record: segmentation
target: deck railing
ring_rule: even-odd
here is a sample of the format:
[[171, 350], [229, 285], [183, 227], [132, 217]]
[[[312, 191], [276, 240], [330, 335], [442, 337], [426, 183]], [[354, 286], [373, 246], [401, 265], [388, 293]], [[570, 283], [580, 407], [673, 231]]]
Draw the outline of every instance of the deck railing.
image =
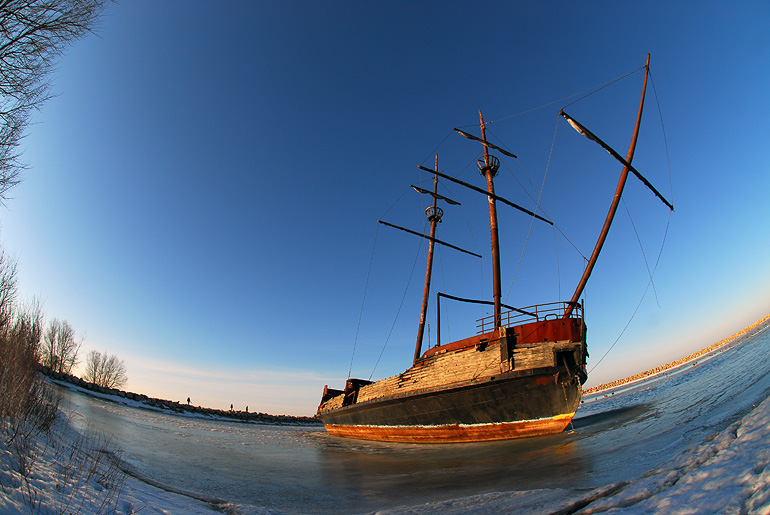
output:
[[[525, 323], [539, 321], [550, 318], [563, 318], [570, 303], [565, 301], [531, 306], [524, 308], [517, 308], [503, 304], [502, 306], [510, 311], [501, 312], [499, 325], [508, 327]], [[462, 298], [446, 294], [441, 292], [437, 292], [437, 307], [436, 346], [441, 345], [441, 319], [440, 310], [442, 298], [468, 303], [494, 305], [494, 302]], [[495, 326], [495, 316], [491, 315], [477, 320], [477, 335], [492, 331]], [[575, 303], [568, 318], [583, 318], [583, 303]]]
[[[556, 303], [541, 304], [503, 312], [500, 315], [500, 326], [510, 327], [516, 325], [548, 319], [563, 318], [570, 304], [569, 302], [554, 302]], [[491, 315], [477, 320], [477, 334], [481, 334], [492, 331], [495, 327], [495, 316]], [[577, 303], [568, 318], [583, 318], [583, 307], [581, 303]]]

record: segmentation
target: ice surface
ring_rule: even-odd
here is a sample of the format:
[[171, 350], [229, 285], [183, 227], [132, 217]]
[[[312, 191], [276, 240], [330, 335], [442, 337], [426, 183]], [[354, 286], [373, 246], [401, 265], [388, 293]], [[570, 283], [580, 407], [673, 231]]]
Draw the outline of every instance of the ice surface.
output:
[[[68, 392], [62, 405], [73, 427], [83, 433], [114, 435], [128, 469], [152, 484], [128, 476], [115, 513], [210, 513], [214, 511], [260, 515], [274, 513], [364, 513], [401, 514], [464, 513], [770, 513], [770, 333], [767, 329], [684, 368], [639, 384], [585, 399], [570, 430], [560, 435], [487, 444], [421, 445], [384, 444], [335, 438], [316, 428], [282, 427], [196, 419], [139, 409]], [[61, 484], [45, 450], [32, 479], [41, 491], [38, 501], [56, 511], [64, 493], [87, 513], [93, 513], [102, 488], [98, 482], [80, 480], [68, 485]], [[30, 513], [22, 478], [14, 474], [14, 454], [8, 447], [0, 447], [0, 513]], [[178, 492], [193, 492], [196, 499]]]
[[669, 513], [686, 514], [731, 513], [770, 514], [770, 412], [770, 397], [740, 420], [702, 443], [690, 448], [663, 466], [650, 471], [635, 479], [601, 486], [587, 491], [558, 489], [486, 494], [417, 506], [403, 507], [378, 511], [380, 515], [427, 514], [440, 513], [444, 514], [553, 513]]

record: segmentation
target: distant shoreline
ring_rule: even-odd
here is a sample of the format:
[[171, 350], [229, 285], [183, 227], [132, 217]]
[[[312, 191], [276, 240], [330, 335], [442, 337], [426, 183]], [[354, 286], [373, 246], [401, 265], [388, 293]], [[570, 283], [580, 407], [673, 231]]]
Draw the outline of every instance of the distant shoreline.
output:
[[[276, 425], [321, 425], [315, 417], [282, 415], [273, 415], [256, 412], [230, 411], [194, 406], [172, 401], [150, 398], [144, 395], [112, 389], [102, 388], [71, 375], [56, 373], [45, 367], [41, 367], [41, 373], [57, 381], [73, 384], [83, 393], [118, 402], [134, 401], [135, 406], [178, 414], [187, 413], [204, 417]], [[697, 352], [671, 362], [631, 376], [602, 384], [583, 390], [583, 395], [591, 395], [648, 378], [666, 371], [679, 367], [711, 353], [760, 327], [770, 321], [770, 314], [730, 336]]]
[[321, 425], [315, 417], [284, 415], [273, 415], [265, 413], [234, 410], [223, 410], [192, 405], [179, 402], [149, 397], [143, 394], [138, 394], [110, 388], [105, 388], [89, 382], [75, 376], [56, 372], [47, 367], [40, 366], [40, 372], [56, 382], [72, 385], [81, 393], [109, 401], [144, 409], [182, 415], [187, 414], [213, 420], [225, 420], [274, 425]]
[[583, 395], [588, 395], [597, 393], [630, 383], [644, 379], [663, 372], [680, 366], [695, 360], [720, 348], [747, 334], [766, 323], [770, 320], [770, 314], [752, 324], [746, 327], [733, 335], [703, 349], [694, 353], [664, 365], [621, 379], [602, 384], [583, 390]]

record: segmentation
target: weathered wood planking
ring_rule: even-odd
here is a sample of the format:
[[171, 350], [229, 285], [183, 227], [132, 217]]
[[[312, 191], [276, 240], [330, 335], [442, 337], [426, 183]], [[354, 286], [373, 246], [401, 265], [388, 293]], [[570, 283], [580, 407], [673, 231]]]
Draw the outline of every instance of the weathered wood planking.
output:
[[[501, 345], [506, 345], [508, 341], [504, 338], [480, 347], [469, 347], [426, 355], [410, 368], [401, 374], [384, 379], [360, 388], [356, 402], [362, 402], [394, 394], [421, 389], [448, 385], [453, 383], [497, 375], [510, 369], [509, 360], [501, 360]], [[513, 370], [523, 370], [555, 366], [555, 352], [561, 350], [573, 349], [579, 344], [570, 341], [517, 344], [512, 346]], [[322, 410], [332, 410], [343, 406], [344, 395], [340, 395], [328, 401]]]

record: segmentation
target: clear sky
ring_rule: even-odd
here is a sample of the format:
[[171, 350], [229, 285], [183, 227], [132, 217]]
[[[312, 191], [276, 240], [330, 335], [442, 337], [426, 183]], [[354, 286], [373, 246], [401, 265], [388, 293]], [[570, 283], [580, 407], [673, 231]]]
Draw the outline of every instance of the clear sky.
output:
[[[426, 200], [408, 187], [432, 182], [416, 165], [432, 166], [437, 151], [441, 170], [483, 187], [474, 163], [480, 146], [451, 132], [453, 126], [478, 134], [478, 108], [491, 123], [489, 136], [520, 156], [504, 162], [495, 185], [498, 193], [533, 210], [545, 176], [541, 207], [580, 252], [553, 228], [499, 205], [504, 302], [519, 306], [569, 299], [598, 234], [622, 166], [556, 118], [557, 111], [580, 97], [572, 95], [641, 68], [650, 52], [652, 77], [634, 164], [676, 205], [673, 215], [633, 178], [585, 296], [589, 341], [589, 387], [676, 359], [721, 339], [770, 312], [770, 94], [770, 3], [757, 2], [226, 2], [140, 0], [109, 5], [96, 31], [68, 50], [51, 78], [56, 96], [37, 112], [21, 149], [29, 170], [0, 215], [0, 241], [18, 261], [21, 295], [40, 299], [47, 317], [67, 320], [84, 339], [83, 357], [90, 348], [119, 355], [128, 366], [128, 390], [215, 407], [307, 415], [314, 413], [324, 384], [340, 388], [348, 376], [381, 378], [398, 373], [411, 364], [425, 265], [425, 244], [418, 238], [377, 225], [377, 218], [423, 231]], [[447, 182], [440, 190], [463, 204], [447, 207], [437, 237], [485, 256], [481, 260], [443, 248], [437, 254], [433, 288], [462, 297], [491, 298], [491, 270], [485, 197]], [[631, 136], [643, 76], [640, 71], [565, 109], [624, 155]], [[442, 304], [442, 339], [467, 337], [489, 308]], [[430, 340], [435, 344], [435, 306], [430, 305]], [[659, 254], [653, 289], [646, 286]]]

